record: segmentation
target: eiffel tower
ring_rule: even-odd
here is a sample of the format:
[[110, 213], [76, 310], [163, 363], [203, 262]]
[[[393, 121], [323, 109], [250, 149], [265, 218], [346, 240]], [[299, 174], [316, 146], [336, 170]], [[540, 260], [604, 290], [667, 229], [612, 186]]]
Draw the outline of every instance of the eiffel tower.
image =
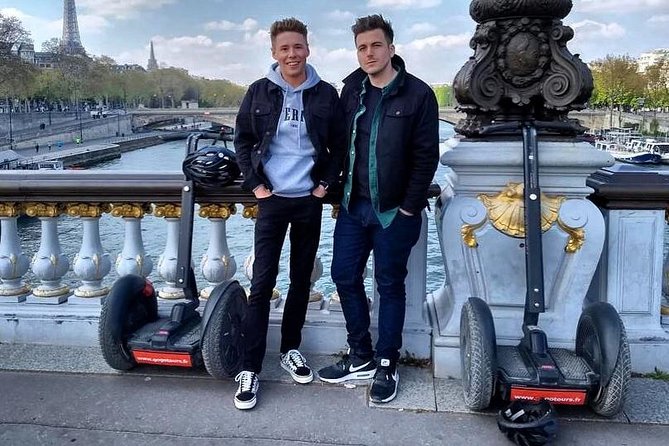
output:
[[158, 66], [157, 61], [155, 57], [154, 50], [153, 42], [151, 40], [150, 43], [150, 56], [148, 62], [147, 69], [148, 71], [152, 71], [158, 69]]
[[67, 54], [85, 54], [85, 50], [81, 42], [79, 31], [75, 2], [75, 0], [64, 0], [63, 27], [61, 46], [63, 51]]

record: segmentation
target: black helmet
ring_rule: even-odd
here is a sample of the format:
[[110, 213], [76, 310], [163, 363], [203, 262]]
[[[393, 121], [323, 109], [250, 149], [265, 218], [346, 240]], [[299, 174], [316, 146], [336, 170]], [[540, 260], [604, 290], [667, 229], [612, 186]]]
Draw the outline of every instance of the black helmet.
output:
[[499, 412], [497, 419], [499, 429], [512, 441], [521, 446], [538, 446], [546, 444], [556, 438], [558, 427], [558, 423], [555, 411], [551, 403], [546, 400], [542, 400], [537, 403], [520, 400], [516, 400], [507, 407]]
[[187, 179], [193, 181], [196, 185], [207, 188], [214, 188], [228, 185], [234, 182], [240, 176], [240, 171], [236, 161], [236, 157], [235, 153], [226, 148], [218, 146], [205, 146], [186, 156], [182, 166], [183, 172]]

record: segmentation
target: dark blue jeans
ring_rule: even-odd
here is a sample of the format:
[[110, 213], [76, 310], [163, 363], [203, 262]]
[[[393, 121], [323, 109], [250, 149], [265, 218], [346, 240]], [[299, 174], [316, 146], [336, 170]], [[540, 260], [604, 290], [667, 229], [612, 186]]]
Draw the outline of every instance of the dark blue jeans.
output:
[[253, 275], [246, 316], [242, 326], [245, 343], [245, 354], [243, 370], [260, 373], [266, 350], [266, 341], [268, 328], [271, 296], [276, 283], [281, 252], [288, 227], [290, 224], [290, 284], [284, 307], [281, 331], [281, 342], [280, 351], [284, 353], [291, 349], [297, 349], [301, 342], [301, 331], [304, 324], [309, 298], [310, 280], [319, 243], [322, 211], [322, 200], [310, 195], [305, 197], [295, 198], [288, 198], [273, 196], [258, 201], [258, 214], [255, 226]]
[[342, 206], [337, 219], [334, 235], [333, 260], [331, 270], [332, 279], [336, 285], [345, 319], [348, 335], [348, 344], [354, 353], [363, 358], [370, 358], [374, 356], [370, 332], [370, 314], [363, 281], [363, 273], [371, 251], [374, 250], [374, 275], [379, 296], [378, 339], [376, 346], [376, 357], [398, 361], [402, 342], [402, 332], [404, 324], [406, 300], [405, 281], [407, 274], [407, 262], [412, 248], [418, 240], [422, 223], [422, 215], [406, 216], [399, 212], [389, 227], [384, 229], [380, 224], [369, 201], [358, 199], [350, 203], [348, 212]]

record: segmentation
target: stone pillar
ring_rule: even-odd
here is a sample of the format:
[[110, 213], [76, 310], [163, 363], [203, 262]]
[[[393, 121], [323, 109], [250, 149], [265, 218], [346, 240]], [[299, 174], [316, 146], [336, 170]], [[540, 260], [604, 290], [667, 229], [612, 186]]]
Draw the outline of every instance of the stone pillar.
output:
[[38, 303], [59, 304], [67, 301], [70, 290], [68, 286], [62, 283], [62, 279], [69, 269], [69, 262], [67, 258], [62, 252], [58, 235], [58, 217], [65, 211], [61, 204], [53, 203], [27, 203], [26, 208], [27, 215], [38, 217], [41, 222], [41, 233], [39, 250], [32, 258], [32, 271], [40, 281], [40, 285], [33, 289], [32, 294], [27, 297], [27, 303]]
[[100, 233], [100, 216], [111, 211], [111, 205], [93, 203], [89, 204], [83, 203], [67, 204], [67, 214], [76, 217], [80, 217], [83, 225], [83, 233], [81, 247], [75, 258], [73, 270], [82, 283], [74, 292], [74, 297], [69, 298], [69, 303], [101, 303], [100, 298], [109, 292], [109, 287], [101, 285], [103, 280], [111, 270], [111, 262], [109, 254], [105, 252], [101, 242]]
[[111, 213], [113, 217], [123, 217], [125, 227], [124, 242], [122, 251], [118, 256], [116, 262], [116, 268], [119, 276], [130, 274], [136, 274], [146, 278], [150, 274], [153, 268], [153, 263], [150, 257], [146, 255], [141, 232], [141, 220], [145, 214], [151, 213], [152, 209], [150, 204], [114, 204]]
[[585, 198], [592, 190], [585, 185], [586, 177], [599, 168], [614, 163], [611, 155], [593, 149], [577, 137], [585, 131], [578, 121], [568, 118], [569, 111], [584, 109], [593, 89], [592, 76], [587, 66], [567, 49], [566, 44], [573, 36], [573, 30], [560, 22], [571, 10], [572, 0], [518, 0], [514, 1], [472, 0], [469, 13], [478, 24], [469, 45], [475, 52], [457, 74], [452, 87], [460, 108], [467, 115], [456, 125], [456, 131], [467, 138], [440, 158], [457, 176], [452, 189], [444, 192], [437, 207], [437, 219], [446, 274], [445, 287], [428, 297], [428, 310], [433, 328], [433, 359], [435, 377], [460, 377], [459, 327], [462, 304], [470, 297], [482, 298], [488, 305], [493, 315], [498, 345], [515, 345], [521, 337], [526, 289], [522, 126], [531, 125], [538, 129], [538, 160], [541, 191], [541, 221], [546, 311], [538, 318], [551, 346], [573, 348], [578, 318], [604, 243], [604, 223], [600, 211]]
[[180, 205], [170, 204], [155, 205], [154, 215], [165, 219], [167, 233], [164, 252], [159, 256], [158, 265], [158, 273], [165, 283], [158, 291], [159, 298], [172, 300], [184, 298], [184, 290], [176, 285], [178, 249], [180, 234], [180, 223], [181, 209]]
[[607, 235], [605, 248], [589, 294], [590, 301], [607, 301], [616, 308], [625, 325], [632, 359], [633, 370], [637, 372], [652, 372], [656, 369], [669, 370], [669, 326], [662, 324], [661, 312], [663, 297], [663, 251], [666, 227], [665, 216], [669, 194], [669, 176], [631, 165], [617, 165], [595, 173], [588, 183], [596, 192], [592, 198], [601, 208], [605, 218]]
[[28, 258], [22, 251], [18, 234], [17, 220], [20, 213], [20, 205], [17, 203], [0, 203], [0, 302], [22, 302], [30, 291], [29, 287], [23, 280], [23, 276], [27, 273], [30, 263]]
[[236, 214], [236, 208], [234, 204], [208, 204], [200, 206], [199, 215], [204, 218], [208, 218], [210, 223], [210, 231], [209, 244], [206, 252], [202, 257], [200, 265], [202, 273], [207, 282], [207, 286], [200, 293], [200, 298], [207, 299], [215, 286], [227, 280], [232, 279], [236, 272], [237, 266], [234, 256], [230, 252], [227, 241], [226, 223], [228, 218], [232, 215]]

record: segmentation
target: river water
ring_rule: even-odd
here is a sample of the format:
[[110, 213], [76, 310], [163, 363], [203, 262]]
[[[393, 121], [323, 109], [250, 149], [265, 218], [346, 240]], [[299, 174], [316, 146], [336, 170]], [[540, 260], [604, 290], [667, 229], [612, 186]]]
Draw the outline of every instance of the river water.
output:
[[[124, 153], [121, 158], [98, 165], [90, 170], [163, 171], [180, 171], [185, 149], [185, 141], [174, 141], [155, 146]], [[237, 204], [237, 214], [227, 220], [228, 246], [237, 264], [237, 272], [235, 276], [244, 286], [248, 286], [248, 281], [243, 272], [243, 262], [252, 250], [253, 238], [253, 222], [241, 216], [242, 206]], [[160, 286], [161, 281], [157, 272], [158, 258], [165, 247], [166, 225], [163, 219], [147, 215], [142, 221], [142, 235], [146, 251], [155, 266], [150, 278]], [[331, 205], [324, 205], [321, 241], [318, 254], [324, 266], [324, 272], [321, 278], [316, 284], [315, 289], [328, 295], [334, 291], [334, 287], [329, 276], [332, 252], [332, 236], [334, 228], [334, 221], [331, 217]], [[441, 286], [445, 276], [433, 213], [428, 210], [427, 292], [434, 291]], [[103, 246], [113, 263], [123, 247], [123, 220], [106, 215], [101, 218], [100, 229]], [[60, 218], [59, 229], [61, 247], [71, 263], [81, 245], [81, 222], [77, 219], [64, 216]], [[193, 256], [198, 283], [202, 286], [204, 281], [199, 272], [199, 263], [208, 246], [208, 222], [204, 219], [197, 217], [194, 226]], [[30, 257], [39, 249], [40, 225], [37, 219], [21, 224], [20, 231], [24, 250]], [[289, 241], [286, 240], [281, 260], [277, 288], [284, 294], [288, 288], [288, 257]], [[444, 184], [444, 167], [440, 166], [435, 177], [435, 182]], [[66, 277], [66, 282], [76, 286], [76, 279], [71, 271]], [[111, 283], [117, 276], [112, 265], [112, 271], [105, 281]], [[371, 290], [371, 278], [367, 278], [367, 288]], [[430, 200], [432, 209], [434, 209], [434, 200]], [[371, 260], [369, 265], [371, 273]]]

